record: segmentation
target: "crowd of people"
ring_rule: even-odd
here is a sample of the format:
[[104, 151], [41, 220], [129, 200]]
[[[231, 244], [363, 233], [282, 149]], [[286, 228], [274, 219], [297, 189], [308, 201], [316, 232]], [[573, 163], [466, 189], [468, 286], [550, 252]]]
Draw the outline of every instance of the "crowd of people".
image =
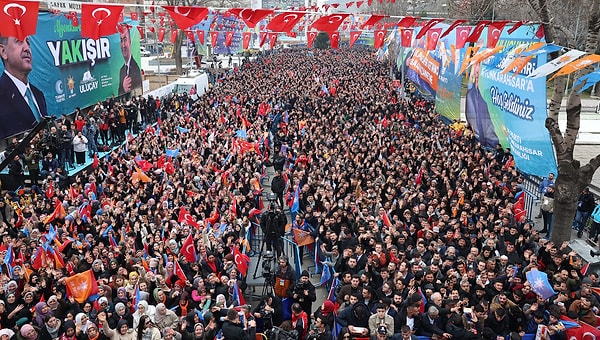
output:
[[[414, 339], [417, 335], [441, 339], [513, 339], [538, 332], [538, 325], [545, 325], [550, 339], [564, 339], [566, 332], [559, 325], [563, 315], [596, 326], [598, 274], [582, 272], [582, 258], [542, 237], [530, 220], [515, 218], [513, 207], [524, 176], [503, 161], [509, 150], [485, 150], [466, 126], [453, 130], [435, 112], [433, 103], [393, 87], [387, 64], [377, 61], [372, 50], [357, 48], [335, 50], [290, 49], [256, 59], [224, 75], [210, 91], [196, 101], [185, 95], [171, 95], [143, 106], [129, 128], [141, 127], [138, 136], [126, 135], [128, 119], [106, 126], [102, 123], [121, 107], [118, 101], [108, 100], [80, 117], [89, 122], [101, 122], [96, 137], [107, 145], [110, 137], [123, 145], [99, 159], [86, 173], [56, 175], [70, 159], [61, 149], [45, 152], [50, 168], [41, 167], [39, 188], [7, 192], [0, 205], [1, 265], [0, 289], [0, 339], [205, 339], [249, 339], [278, 325], [283, 335], [297, 332], [299, 339], [361, 339]], [[253, 308], [243, 303], [245, 263], [237, 254], [251, 250], [246, 235], [258, 233], [265, 171], [271, 165], [279, 172], [276, 204], [295, 205], [292, 226], [314, 235], [319, 265], [328, 264], [337, 279], [329, 297], [321, 306], [312, 306], [317, 297], [306, 270], [298, 278], [287, 254], [278, 255], [273, 291]], [[67, 277], [90, 270], [97, 285], [97, 294], [80, 304], [66, 286]], [[546, 300], [536, 295], [525, 273], [535, 269], [547, 273], [556, 294]], [[271, 246], [282, 252], [274, 238]]]

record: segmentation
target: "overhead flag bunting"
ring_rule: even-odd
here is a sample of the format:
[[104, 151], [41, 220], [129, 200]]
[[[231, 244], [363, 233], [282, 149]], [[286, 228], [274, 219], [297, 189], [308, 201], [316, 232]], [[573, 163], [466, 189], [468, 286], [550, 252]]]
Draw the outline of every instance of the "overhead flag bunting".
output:
[[272, 32], [267, 35], [269, 35], [269, 39], [270, 49], [273, 49], [277, 41], [278, 35], [278, 33], [276, 32]]
[[339, 32], [328, 32], [328, 33], [330, 40], [331, 48], [336, 49], [338, 49], [339, 43]]
[[490, 24], [489, 24], [488, 28], [487, 47], [490, 48], [494, 48], [496, 45], [499, 39], [503, 29], [509, 21], [498, 21]]
[[536, 68], [533, 72], [528, 75], [528, 78], [537, 78], [541, 77], [546, 76], [556, 71], [571, 62], [584, 55], [585, 55], [585, 52], [577, 50], [571, 50], [559, 57], [554, 59], [551, 61]]
[[360, 27], [360, 29], [364, 29], [366, 27], [372, 26], [376, 24], [381, 20], [388, 16], [382, 15], [372, 14]]
[[473, 30], [466, 40], [466, 42], [472, 43], [476, 43], [485, 28], [490, 22], [489, 20], [483, 20], [478, 22], [478, 23]]
[[524, 24], [527, 22], [525, 21], [519, 21], [513, 24], [513, 26], [506, 32], [510, 35], [511, 34]]
[[197, 37], [198, 35], [198, 39], [201, 45], [204, 45], [205, 43], [205, 32], [202, 30], [197, 29], [196, 32]]
[[435, 50], [442, 30], [442, 28], [432, 28], [427, 32], [426, 37], [426, 50]]
[[554, 75], [548, 80], [554, 79], [556, 77], [570, 74], [574, 72], [597, 63], [600, 62], [600, 55], [592, 54], [593, 55], [588, 55], [578, 60], [573, 61], [563, 67]]
[[310, 27], [316, 30], [321, 31], [329, 32], [338, 30], [341, 24], [350, 14], [336, 14], [326, 15], [321, 17], [314, 21]]
[[440, 37], [440, 39], [444, 37], [450, 33], [453, 30], [460, 25], [468, 21], [464, 19], [459, 19], [457, 20], [456, 20], [444, 31]]
[[218, 31], [212, 31], [211, 33], [210, 31], [211, 40], [211, 44], [213, 47], [217, 46], [218, 39], [219, 33]]
[[404, 47], [410, 47], [412, 46], [413, 34], [413, 30], [411, 29], [401, 29], [401, 46]]
[[269, 15], [273, 14], [275, 10], [269, 9], [261, 9], [239, 8], [233, 8], [228, 10], [228, 12], [243, 20], [246, 25], [250, 28], [255, 28], [258, 23], [263, 19]]
[[242, 35], [242, 46], [244, 50], [248, 49], [252, 34], [251, 32], [243, 32]]
[[444, 21], [444, 19], [438, 18], [433, 18], [435, 19], [430, 19], [419, 31], [416, 37], [417, 40], [421, 39], [431, 28], [439, 23]]
[[357, 41], [360, 36], [362, 32], [363, 31], [352, 31], [351, 33], [350, 31], [350, 36], [349, 47], [352, 47], [356, 41]]
[[233, 31], [227, 31], [225, 34], [225, 46], [228, 47], [230, 46], [235, 32]]
[[408, 28], [413, 26], [417, 19], [417, 17], [411, 16], [407, 16], [403, 18], [395, 25], [398, 27], [404, 28]]
[[208, 16], [209, 12], [208, 8], [193, 6], [162, 6], [168, 12], [171, 17], [175, 22], [179, 28], [184, 30], [194, 25], [199, 23], [203, 20]]
[[456, 30], [456, 49], [460, 49], [464, 48], [465, 45], [469, 36], [469, 34], [472, 28], [471, 26], [458, 26], [460, 27], [456, 27], [455, 32]]
[[298, 22], [304, 17], [305, 13], [301, 12], [285, 12], [278, 15], [271, 19], [271, 21], [267, 24], [266, 29], [276, 32], [287, 32], [291, 31]]
[[[120, 16], [124, 6], [120, 5], [89, 3], [82, 3], [81, 6], [81, 36], [85, 38], [91, 38], [96, 40], [103, 36], [111, 35], [118, 32], [117, 27], [120, 20]], [[37, 12], [36, 14], [36, 22], [37, 20]]]
[[578, 78], [574, 85], [575, 89], [580, 83], [585, 82], [585, 83], [578, 92], [580, 93], [584, 91], [595, 84], [599, 81], [600, 81], [600, 70], [599, 70], [587, 74], [583, 76]]
[[308, 48], [311, 48], [315, 39], [317, 35], [317, 32], [315, 31], [309, 31], [306, 33], [307, 37], [307, 44]]
[[384, 30], [375, 30], [374, 33], [374, 48], [377, 49], [382, 47], [387, 32]]
[[39, 2], [19, 1], [0, 1], [0, 7], [5, 10], [0, 11], [0, 22], [3, 22], [0, 26], [0, 36], [8, 37], [11, 36], [23, 41], [28, 35], [35, 35], [37, 26], [39, 7]]

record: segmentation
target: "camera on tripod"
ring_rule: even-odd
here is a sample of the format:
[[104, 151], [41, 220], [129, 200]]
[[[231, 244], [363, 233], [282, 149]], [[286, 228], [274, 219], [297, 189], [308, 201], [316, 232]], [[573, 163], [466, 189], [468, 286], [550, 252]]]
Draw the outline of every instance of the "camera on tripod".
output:
[[263, 255], [262, 270], [262, 277], [268, 280], [272, 279], [273, 277], [273, 271], [274, 273], [273, 264], [274, 255], [272, 252], [268, 251]]
[[298, 296], [298, 302], [302, 303], [303, 301], [304, 303], [304, 291], [309, 289], [308, 284], [310, 283], [307, 283], [297, 282], [294, 287], [293, 290], [293, 294], [297, 294]]

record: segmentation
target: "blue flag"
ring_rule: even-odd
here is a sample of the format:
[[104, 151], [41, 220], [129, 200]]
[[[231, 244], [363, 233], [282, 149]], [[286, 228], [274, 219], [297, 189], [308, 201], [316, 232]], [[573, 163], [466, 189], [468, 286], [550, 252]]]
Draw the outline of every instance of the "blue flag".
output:
[[174, 158], [178, 156], [180, 151], [180, 149], [178, 148], [176, 149], [166, 149], [166, 156], [169, 157]]
[[189, 129], [179, 126], [177, 126], [178, 131], [181, 133], [188, 133], [189, 131]]
[[243, 129], [240, 129], [236, 131], [236, 135], [235, 136], [239, 138], [246, 139], [247, 137], [247, 131]]
[[526, 275], [527, 279], [530, 283], [533, 291], [544, 299], [547, 299], [552, 296], [556, 294], [548, 280], [547, 274], [536, 269], [531, 269]]
[[330, 280], [331, 276], [331, 274], [329, 266], [326, 264], [324, 264], [322, 270], [320, 284], [320, 286], [322, 286]]

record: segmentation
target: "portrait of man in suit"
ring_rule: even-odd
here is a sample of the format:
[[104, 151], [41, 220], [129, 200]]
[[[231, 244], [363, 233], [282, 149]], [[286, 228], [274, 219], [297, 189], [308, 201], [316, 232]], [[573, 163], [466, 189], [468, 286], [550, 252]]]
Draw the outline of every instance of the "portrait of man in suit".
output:
[[131, 51], [131, 38], [129, 29], [124, 28], [120, 30], [120, 42], [121, 50], [125, 63], [120, 69], [119, 78], [119, 85], [118, 94], [119, 96], [130, 92], [135, 89], [141, 88], [142, 84], [141, 71], [138, 64], [132, 56]]
[[4, 138], [32, 129], [43, 117], [48, 115], [46, 103], [43, 93], [29, 82], [28, 76], [32, 69], [32, 55], [29, 37], [22, 40], [12, 37], [0, 37], [0, 55], [4, 67], [4, 71], [0, 78], [0, 139]]

